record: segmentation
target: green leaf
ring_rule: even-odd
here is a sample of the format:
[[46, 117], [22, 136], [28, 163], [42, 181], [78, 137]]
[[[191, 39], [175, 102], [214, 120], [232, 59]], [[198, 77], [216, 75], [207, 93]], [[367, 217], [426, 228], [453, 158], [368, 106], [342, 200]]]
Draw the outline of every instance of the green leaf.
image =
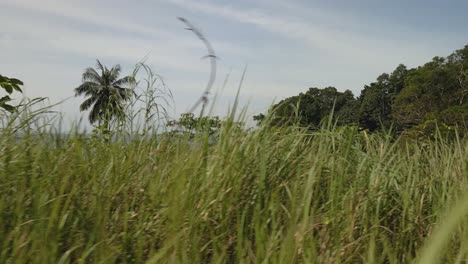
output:
[[6, 91], [6, 92], [10, 94], [13, 92], [13, 88], [12, 85], [11, 85], [8, 83], [4, 84], [2, 84], [2, 86]]
[[14, 78], [10, 78], [0, 75], [0, 86], [5, 89], [6, 92], [10, 94], [14, 91], [13, 90], [17, 91], [21, 93], [22, 93], [22, 91], [20, 87], [20, 85], [24, 85], [24, 84], [21, 80]]
[[11, 98], [9, 96], [5, 96], [1, 98], [0, 99], [0, 105], [1, 105], [9, 101], [11, 101]]
[[24, 85], [24, 83], [22, 81], [15, 78], [10, 78], [10, 83], [14, 84], [15, 85]]
[[8, 111], [8, 112], [12, 112], [11, 113], [15, 111], [16, 109], [16, 108], [10, 105], [6, 104], [2, 104], [4, 103], [0, 104], [0, 107]]
[[21, 88], [17, 85], [13, 85], [14, 90], [18, 91], [18, 92], [22, 93], [22, 92]]

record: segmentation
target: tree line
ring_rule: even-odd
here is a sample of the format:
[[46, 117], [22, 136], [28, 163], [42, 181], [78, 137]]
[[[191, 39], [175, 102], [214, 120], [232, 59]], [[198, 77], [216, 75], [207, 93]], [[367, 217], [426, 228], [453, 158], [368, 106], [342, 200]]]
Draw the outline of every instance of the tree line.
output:
[[415, 68], [409, 69], [401, 63], [392, 73], [384, 73], [377, 77], [376, 81], [364, 86], [364, 87], [357, 99], [349, 89], [341, 92], [334, 87], [318, 88], [310, 88], [304, 93], [287, 98], [274, 105], [267, 113], [254, 116], [254, 120], [260, 123], [268, 116], [271, 125], [279, 125], [298, 124], [314, 130], [319, 128], [321, 121], [332, 113], [338, 125], [354, 125], [369, 131], [379, 131], [391, 128], [394, 132], [425, 133], [433, 130], [437, 125], [439, 129], [465, 131], [468, 127], [468, 44], [464, 48], [457, 50], [447, 57], [434, 57], [430, 62]]

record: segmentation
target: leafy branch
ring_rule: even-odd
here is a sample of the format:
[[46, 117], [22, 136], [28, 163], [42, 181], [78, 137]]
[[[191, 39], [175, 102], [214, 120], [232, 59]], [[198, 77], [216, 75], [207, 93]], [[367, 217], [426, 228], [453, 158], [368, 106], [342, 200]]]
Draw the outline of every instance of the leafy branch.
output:
[[7, 103], [13, 100], [8, 96], [10, 95], [15, 91], [22, 93], [20, 86], [24, 85], [24, 83], [18, 79], [5, 77], [7, 76], [0, 75], [0, 87], [1, 87], [9, 94], [0, 98], [0, 107], [9, 112], [14, 112], [17, 108]]

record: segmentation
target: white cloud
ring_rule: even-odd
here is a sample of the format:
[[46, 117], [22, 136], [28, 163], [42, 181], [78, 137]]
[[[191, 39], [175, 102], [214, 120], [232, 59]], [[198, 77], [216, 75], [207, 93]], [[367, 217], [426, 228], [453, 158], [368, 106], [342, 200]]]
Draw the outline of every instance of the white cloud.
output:
[[[426, 41], [422, 39], [416, 42], [407, 41], [408, 36], [400, 35], [398, 39], [393, 35], [380, 34], [376, 36], [333, 27], [334, 24], [346, 25], [350, 23], [359, 23], [355, 21], [351, 21], [349, 16], [343, 17], [327, 12], [319, 9], [314, 12], [297, 4], [281, 3], [277, 1], [269, 2], [281, 6], [279, 10], [268, 13], [254, 9], [237, 9], [231, 6], [218, 4], [214, 2], [206, 1], [178, 0], [165, 0], [179, 7], [197, 11], [246, 24], [250, 24], [269, 32], [294, 40], [300, 40], [310, 45], [312, 49], [318, 49], [332, 57], [342, 58], [350, 61], [359, 58], [361, 64], [367, 62], [372, 67], [377, 60], [380, 64], [399, 64], [404, 58], [412, 62], [426, 59], [431, 47], [425, 47]], [[297, 18], [298, 13], [307, 14], [313, 19], [308, 19], [303, 17]], [[333, 24], [323, 23], [317, 22], [325, 19], [334, 20]], [[290, 11], [284, 13], [285, 8]], [[386, 28], [381, 30], [387, 32]]]
[[315, 46], [328, 50], [339, 51], [343, 47], [348, 46], [339, 42], [339, 35], [328, 28], [323, 28], [314, 25], [301, 23], [290, 17], [278, 14], [273, 14], [269, 15], [257, 10], [242, 10], [211, 3], [199, 1], [175, 0], [168, 0], [168, 2], [175, 4], [181, 7], [213, 15], [243, 23], [255, 25], [265, 30], [273, 32], [294, 39], [302, 39]]
[[[52, 15], [68, 19], [75, 19], [83, 23], [92, 23], [98, 26], [105, 26], [113, 28], [124, 33], [138, 33], [146, 39], [147, 43], [142, 52], [146, 52], [150, 50], [146, 46], [155, 47], [167, 54], [171, 54], [170, 50], [165, 50], [165, 48], [192, 49], [199, 49], [204, 47], [189, 32], [183, 31], [183, 25], [176, 21], [175, 16], [169, 16], [179, 28], [179, 31], [173, 31], [165, 30], [155, 25], [146, 25], [143, 23], [136, 23], [137, 19], [129, 19], [119, 13], [110, 12], [107, 5], [100, 6], [98, 1], [70, 1], [48, 0], [34, 1], [36, 0], [5, 0], [2, 4], [8, 7], [29, 10], [38, 13], [42, 12], [46, 15]], [[64, 26], [47, 24], [47, 20], [18, 18], [6, 15], [0, 18], [2, 24], [14, 25], [8, 29], [13, 30], [14, 27], [22, 27], [23, 33], [38, 35], [41, 33], [54, 33], [55, 36], [65, 36], [69, 37], [73, 34], [75, 39], [79, 38], [86, 41], [91, 36], [91, 40], [96, 38], [89, 33], [81, 31], [72, 31], [68, 28]], [[224, 53], [237, 54], [241, 54], [245, 52], [242, 48], [220, 41], [215, 41], [217, 50]], [[93, 34], [102, 39], [113, 38], [111, 34], [103, 35]], [[128, 42], [131, 38], [127, 36], [123, 36], [121, 40]], [[151, 43], [149, 40], [155, 40]], [[114, 42], [115, 45], [120, 42]], [[55, 28], [55, 32], [51, 31]]]
[[43, 0], [39, 1], [33, 0], [4, 0], [4, 4], [11, 7], [29, 10], [36, 12], [41, 12], [67, 18], [72, 18], [83, 22], [92, 23], [99, 25], [107, 26], [129, 31], [152, 35], [159, 35], [172, 36], [169, 32], [164, 31], [155, 27], [151, 27], [133, 22], [136, 20], [130, 20], [123, 18], [117, 14], [110, 14], [106, 8], [98, 5], [99, 1], [83, 1], [69, 0], [65, 1], [59, 0]]

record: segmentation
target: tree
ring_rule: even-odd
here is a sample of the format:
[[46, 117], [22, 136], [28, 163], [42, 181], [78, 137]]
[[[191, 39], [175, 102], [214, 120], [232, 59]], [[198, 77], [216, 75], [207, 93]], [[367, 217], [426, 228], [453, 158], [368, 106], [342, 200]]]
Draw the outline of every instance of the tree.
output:
[[111, 120], [117, 117], [122, 117], [124, 114], [124, 108], [125, 102], [129, 101], [133, 95], [133, 91], [129, 86], [134, 83], [134, 78], [131, 76], [119, 77], [121, 70], [120, 65], [116, 65], [109, 69], [101, 64], [102, 63], [97, 59], [97, 68], [100, 72], [99, 74], [94, 68], [87, 68], [82, 75], [82, 83], [79, 87], [75, 88], [75, 96], [79, 96], [83, 95], [88, 98], [80, 105], [80, 111], [84, 111], [91, 108], [89, 115], [89, 120], [91, 124], [95, 124], [97, 122], [100, 127], [102, 126], [104, 129], [109, 130]]
[[17, 79], [13, 78], [9, 78], [5, 76], [0, 75], [0, 87], [1, 87], [9, 94], [0, 98], [0, 107], [9, 112], [14, 112], [17, 108], [9, 104], [8, 103], [12, 100], [9, 95], [13, 93], [13, 91], [17, 91], [21, 93], [22, 93], [20, 86], [23, 85], [23, 82]]
[[448, 61], [453, 65], [456, 76], [457, 82], [459, 87], [457, 95], [459, 99], [459, 105], [463, 105], [465, 102], [465, 98], [468, 94], [468, 44], [464, 48], [456, 51], [448, 57]]
[[182, 113], [179, 120], [173, 120], [168, 122], [166, 126], [174, 128], [173, 132], [178, 134], [182, 134], [186, 133], [192, 136], [199, 132], [206, 132], [210, 135], [214, 134], [218, 131], [221, 126], [221, 121], [218, 116], [212, 117], [206, 117], [196, 118], [193, 113]]
[[468, 114], [467, 100], [464, 99], [468, 93], [467, 87], [468, 81], [468, 72], [465, 71], [468, 67], [468, 45], [462, 49], [456, 51], [446, 58], [442, 57], [436, 57], [430, 62], [414, 70], [406, 77], [404, 89], [396, 96], [394, 103], [394, 110], [392, 114], [394, 119], [399, 126], [405, 129], [418, 126], [433, 120], [449, 126], [453, 126], [466, 127]]
[[382, 126], [387, 127], [391, 126], [393, 122], [391, 114], [393, 105], [395, 98], [401, 91], [404, 87], [405, 79], [409, 72], [404, 65], [400, 64], [391, 74], [383, 73], [377, 79], [377, 81], [365, 86], [359, 97], [359, 123], [362, 128], [374, 131], [382, 128]]
[[[357, 102], [351, 91], [339, 92], [335, 87], [327, 87], [322, 89], [316, 88], [311, 88], [305, 93], [301, 93], [297, 96], [293, 96], [285, 99], [273, 106], [271, 116], [271, 124], [276, 125], [289, 125], [297, 116], [299, 125], [315, 129], [319, 128], [321, 121], [333, 112], [334, 117], [338, 120], [338, 124], [351, 124], [357, 122]], [[264, 120], [265, 115], [261, 114], [253, 117], [259, 123]]]
[[262, 113], [259, 114], [254, 116], [253, 115], [253, 119], [257, 124], [257, 126], [261, 125], [264, 120], [265, 120], [266, 116]]

